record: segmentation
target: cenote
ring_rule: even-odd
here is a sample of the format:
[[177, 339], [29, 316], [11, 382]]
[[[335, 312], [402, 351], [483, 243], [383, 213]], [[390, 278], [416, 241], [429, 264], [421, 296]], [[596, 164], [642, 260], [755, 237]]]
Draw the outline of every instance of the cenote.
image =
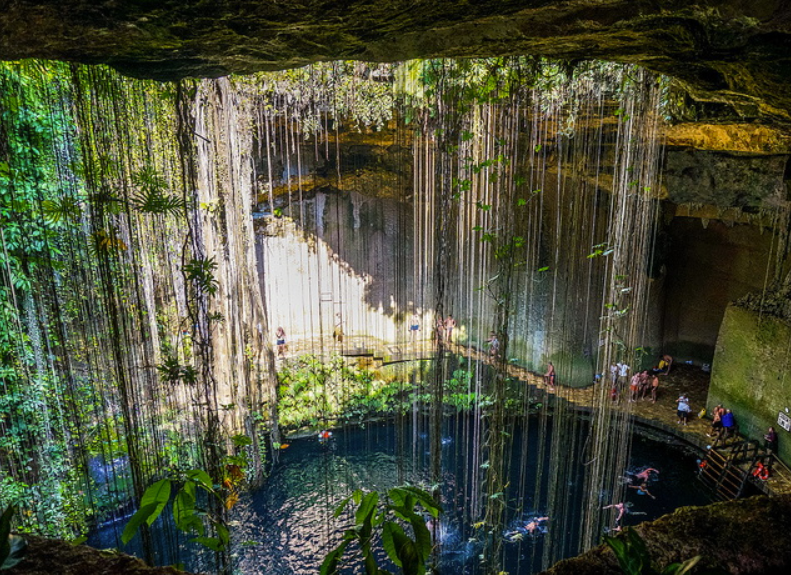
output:
[[[510, 54], [475, 58], [432, 57], [388, 62], [282, 60], [281, 70], [218, 77], [160, 80], [128, 77], [105, 65], [32, 60], [0, 64], [0, 516], [12, 531], [130, 551], [146, 562], [226, 575], [316, 573], [327, 556], [324, 572], [424, 575], [432, 565], [441, 573], [532, 574], [599, 547], [604, 536], [649, 532], [676, 508], [710, 503], [696, 481], [696, 456], [668, 444], [748, 455], [727, 464], [739, 477], [729, 492], [714, 480], [718, 499], [739, 499], [755, 464], [789, 462], [791, 442], [767, 432], [769, 426], [789, 426], [787, 365], [791, 365], [791, 215], [791, 137], [745, 117], [721, 118], [724, 102], [707, 108], [689, 93], [694, 66], [683, 83], [632, 63]], [[708, 439], [716, 404], [729, 408], [738, 425], [726, 438]], [[666, 555], [655, 537], [649, 553], [665, 562], [688, 560], [686, 535]], [[756, 19], [736, 20], [741, 39]], [[661, 430], [654, 440], [644, 439], [647, 427]], [[151, 26], [151, 15], [128, 21]], [[709, 73], [705, 85], [725, 84]]]
[[[335, 517], [336, 507], [356, 489], [364, 487], [382, 492], [404, 483], [431, 489], [429, 432], [426, 420], [416, 428], [410, 422], [399, 427], [384, 421], [334, 430], [330, 439], [323, 440], [315, 436], [295, 438], [281, 454], [278, 464], [263, 488], [246, 493], [229, 518], [234, 528], [234, 566], [239, 573], [305, 574], [317, 572], [326, 553], [337, 544], [352, 518], [348, 513]], [[551, 464], [551, 420], [549, 434], [542, 435], [538, 416], [514, 424], [506, 490], [497, 495], [507, 501], [504, 529], [493, 536], [503, 539], [503, 568], [510, 573], [526, 575], [539, 572], [560, 559], [579, 554], [580, 524], [583, 511], [586, 462], [571, 448], [563, 456], [575, 463], [567, 468], [560, 495], [549, 483], [547, 466]], [[465, 417], [446, 419], [442, 426], [442, 472], [437, 487], [444, 511], [433, 535], [436, 543], [432, 559], [440, 573], [482, 574], [481, 557], [486, 530], [474, 527], [475, 508], [488, 496], [481, 492], [480, 471], [475, 472], [474, 422]], [[692, 449], [653, 432], [651, 439], [637, 429], [628, 463], [615, 490], [623, 493], [627, 511], [620, 524], [625, 527], [652, 520], [681, 506], [707, 504], [712, 496], [696, 479], [698, 459]], [[197, 546], [167, 537], [164, 525], [157, 529], [157, 563], [172, 564], [188, 548], [191, 552], [187, 569], [206, 570], [212, 559]], [[122, 545], [119, 537], [126, 521], [116, 521], [91, 532], [88, 543], [98, 548], [117, 548], [140, 555], [139, 544]], [[639, 484], [636, 473], [652, 467], [648, 486], [652, 498], [625, 486]], [[588, 435], [589, 423], [571, 415], [575, 420], [569, 433]], [[616, 524], [617, 510], [604, 516], [601, 534], [609, 533]], [[360, 558], [346, 562], [344, 572], [356, 572], [363, 567]], [[612, 492], [603, 492], [597, 497], [602, 507], [612, 500]], [[527, 532], [523, 526], [543, 517], [534, 533]], [[180, 555], [170, 546], [182, 546]]]

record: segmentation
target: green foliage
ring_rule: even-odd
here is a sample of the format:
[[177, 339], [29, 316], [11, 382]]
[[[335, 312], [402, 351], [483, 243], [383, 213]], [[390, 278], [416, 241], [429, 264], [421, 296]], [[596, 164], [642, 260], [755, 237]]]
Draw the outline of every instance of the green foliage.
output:
[[212, 258], [204, 258], [200, 259], [193, 259], [186, 263], [184, 267], [184, 272], [187, 279], [195, 285], [199, 293], [204, 293], [210, 295], [216, 294], [219, 284], [214, 275], [217, 268], [217, 262]]
[[[159, 517], [170, 499], [174, 486], [180, 485], [175, 497], [172, 508], [174, 523], [180, 531], [196, 535], [191, 541], [196, 542], [214, 551], [221, 551], [227, 548], [230, 539], [228, 529], [221, 517], [214, 517], [208, 511], [197, 507], [197, 491], [201, 490], [227, 506], [227, 501], [219, 490], [215, 488], [208, 474], [201, 469], [192, 469], [176, 477], [165, 478], [156, 482], [147, 488], [141, 500], [139, 508], [130, 519], [124, 529], [121, 539], [124, 544], [129, 543], [144, 523], [150, 525]], [[204, 519], [214, 528], [216, 536], [212, 537], [205, 535]]]
[[360, 423], [366, 419], [377, 414], [393, 412], [398, 406], [399, 385], [375, 379], [373, 372], [350, 365], [341, 356], [333, 355], [327, 363], [312, 355], [304, 355], [283, 364], [278, 373], [279, 385], [279, 397], [278, 408], [280, 424], [286, 427], [298, 427], [304, 425], [316, 426], [327, 421], [338, 419]]
[[644, 541], [634, 529], [626, 529], [621, 537], [613, 537], [605, 536], [604, 540], [613, 552], [624, 574], [629, 575], [683, 575], [691, 571], [701, 560], [701, 556], [697, 556], [680, 563], [673, 563], [660, 570], [652, 561]]
[[184, 201], [176, 196], [167, 192], [167, 182], [151, 167], [138, 171], [133, 177], [133, 182], [138, 188], [138, 192], [132, 198], [130, 202], [135, 209], [143, 213], [178, 215], [185, 207]]
[[163, 363], [157, 366], [157, 370], [162, 380], [169, 383], [173, 384], [178, 382], [182, 382], [188, 384], [194, 384], [197, 380], [197, 373], [193, 366], [180, 364], [178, 359], [172, 356], [166, 356]]
[[412, 486], [391, 488], [387, 493], [387, 501], [383, 507], [379, 506], [380, 494], [375, 491], [367, 493], [357, 490], [337, 507], [334, 517], [338, 518], [352, 501], [357, 507], [354, 512], [354, 526], [345, 531], [341, 543], [326, 555], [320, 570], [320, 575], [337, 575], [340, 562], [352, 542], [357, 544], [357, 551], [363, 559], [366, 575], [387, 575], [391, 573], [379, 566], [376, 557], [377, 544], [381, 547], [403, 575], [424, 575], [432, 547], [431, 535], [424, 519], [423, 513], [427, 513], [436, 520], [442, 512], [442, 508], [429, 493]]

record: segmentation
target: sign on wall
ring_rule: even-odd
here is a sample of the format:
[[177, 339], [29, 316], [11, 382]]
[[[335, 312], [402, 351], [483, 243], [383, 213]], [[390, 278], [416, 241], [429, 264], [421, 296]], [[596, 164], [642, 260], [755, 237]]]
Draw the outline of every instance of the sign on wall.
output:
[[777, 421], [778, 425], [787, 431], [791, 431], [791, 417], [785, 413], [781, 411], [778, 416], [778, 420]]

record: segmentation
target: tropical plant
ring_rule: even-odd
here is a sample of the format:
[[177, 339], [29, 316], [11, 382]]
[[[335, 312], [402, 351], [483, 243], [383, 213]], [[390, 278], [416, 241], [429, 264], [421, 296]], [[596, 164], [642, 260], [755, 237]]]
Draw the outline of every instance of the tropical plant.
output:
[[[613, 552], [623, 572], [628, 575], [683, 575], [691, 571], [701, 560], [701, 556], [696, 556], [679, 563], [673, 563], [660, 570], [653, 562], [642, 537], [634, 529], [626, 529], [621, 537], [613, 537], [605, 536], [604, 540]], [[710, 570], [706, 573], [715, 573]]]
[[[432, 547], [431, 535], [424, 519], [424, 512], [437, 519], [442, 512], [442, 508], [429, 493], [413, 486], [403, 486], [390, 489], [387, 493], [387, 502], [383, 507], [379, 507], [380, 495], [375, 491], [367, 493], [357, 490], [337, 507], [334, 516], [339, 517], [352, 500], [356, 505], [354, 526], [346, 530], [341, 543], [327, 554], [321, 566], [320, 575], [334, 575], [338, 573], [341, 561], [350, 544], [354, 543], [364, 563], [366, 575], [391, 575], [391, 571], [379, 567], [377, 556], [381, 556], [379, 545], [403, 575], [424, 575]], [[412, 537], [407, 532], [405, 526], [411, 531]], [[417, 511], [420, 506], [423, 512]]]
[[[198, 469], [189, 470], [182, 474], [159, 480], [147, 488], [141, 499], [140, 506], [126, 525], [122, 534], [122, 541], [125, 545], [134, 537], [144, 523], [150, 526], [160, 515], [170, 500], [174, 486], [180, 485], [173, 502], [172, 509], [174, 523], [180, 531], [197, 535], [189, 541], [198, 543], [214, 551], [222, 551], [227, 549], [230, 539], [229, 531], [224, 519], [213, 514], [209, 511], [198, 506], [198, 494], [201, 490], [227, 508], [232, 507], [238, 499], [238, 494], [234, 485], [244, 476], [237, 466], [228, 466], [229, 475], [223, 481], [223, 486], [227, 492], [227, 496], [220, 487], [216, 489], [210, 477], [205, 471]], [[206, 536], [204, 518], [213, 528], [216, 536]]]

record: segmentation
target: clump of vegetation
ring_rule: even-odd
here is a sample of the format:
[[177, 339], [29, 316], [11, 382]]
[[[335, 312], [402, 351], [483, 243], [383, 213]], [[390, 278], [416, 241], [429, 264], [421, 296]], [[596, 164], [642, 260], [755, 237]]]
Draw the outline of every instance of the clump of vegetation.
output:
[[[700, 561], [702, 556], [696, 556], [679, 563], [673, 563], [661, 569], [654, 563], [641, 536], [634, 529], [627, 529], [621, 537], [605, 537], [604, 541], [614, 553], [624, 574], [629, 575], [683, 575], [691, 572]], [[698, 572], [712, 574], [721, 572], [709, 570]]]
[[356, 544], [356, 551], [363, 558], [366, 575], [388, 575], [392, 573], [378, 566], [377, 555], [381, 556], [380, 548], [384, 550], [391, 561], [398, 567], [403, 575], [424, 575], [432, 547], [431, 535], [424, 518], [425, 513], [436, 521], [443, 510], [430, 494], [416, 487], [405, 486], [391, 489], [387, 492], [385, 506], [379, 507], [380, 495], [375, 491], [366, 494], [358, 490], [340, 504], [335, 512], [335, 518], [339, 517], [351, 501], [356, 505], [354, 526], [346, 530], [341, 543], [326, 555], [320, 570], [320, 575], [337, 575], [344, 555], [352, 544]]

